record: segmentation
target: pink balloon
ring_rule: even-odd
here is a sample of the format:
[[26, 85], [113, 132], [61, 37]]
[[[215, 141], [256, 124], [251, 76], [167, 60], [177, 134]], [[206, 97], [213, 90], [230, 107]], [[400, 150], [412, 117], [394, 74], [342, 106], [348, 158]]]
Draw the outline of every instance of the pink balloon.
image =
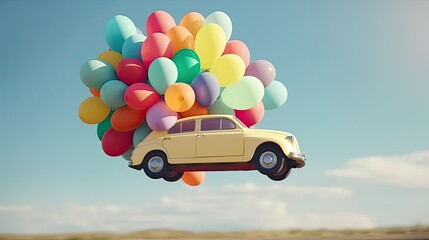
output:
[[161, 101], [160, 101], [150, 108], [149, 109], [146, 116], [146, 120], [148, 125], [152, 130], [157, 131], [165, 131], [170, 129], [176, 122], [178, 118], [178, 114], [174, 111], [168, 108], [165, 102]]
[[143, 63], [136, 59], [132, 58], [123, 58], [119, 63], [116, 70], [118, 78], [129, 86], [135, 83], [142, 83], [146, 82], [147, 75], [148, 73], [147, 69], [143, 64]]
[[263, 60], [257, 60], [249, 64], [249, 65], [246, 69], [245, 76], [253, 76], [257, 78], [263, 83], [264, 87], [266, 87], [274, 80], [276, 75], [276, 71], [273, 65], [269, 61]]
[[256, 105], [256, 106], [249, 109], [243, 110], [234, 110], [235, 114], [235, 116], [241, 120], [246, 126], [250, 127], [255, 125], [261, 121], [264, 115], [265, 110], [264, 106], [262, 102], [261, 102]]
[[224, 51], [222, 55], [231, 54], [235, 54], [242, 58], [245, 64], [245, 68], [246, 67], [249, 65], [250, 61], [250, 53], [248, 48], [246, 44], [239, 40], [231, 40], [226, 43], [226, 46]]
[[146, 67], [148, 69], [151, 63], [156, 59], [160, 57], [165, 57], [171, 59], [173, 55], [173, 49], [172, 44], [170, 38], [166, 35], [162, 33], [154, 33], [150, 35], [149, 35], [145, 41], [143, 42], [141, 50], [141, 54], [143, 63]]
[[162, 33], [167, 33], [172, 27], [176, 26], [176, 23], [172, 16], [168, 13], [164, 11], [159, 10], [150, 14], [146, 22], [146, 26], [147, 34], [150, 35], [150, 34], [159, 32]]
[[127, 88], [124, 95], [124, 99], [126, 104], [130, 107], [137, 110], [145, 110], [149, 108], [155, 104], [160, 100], [160, 95], [156, 92], [157, 91], [147, 84], [143, 83], [135, 83]]
[[102, 141], [102, 146], [103, 150], [107, 155], [115, 157], [116, 156], [120, 156], [126, 152], [132, 146], [133, 142], [133, 135], [134, 131], [126, 132], [119, 132], [112, 128], [111, 128], [107, 130], [103, 136]]

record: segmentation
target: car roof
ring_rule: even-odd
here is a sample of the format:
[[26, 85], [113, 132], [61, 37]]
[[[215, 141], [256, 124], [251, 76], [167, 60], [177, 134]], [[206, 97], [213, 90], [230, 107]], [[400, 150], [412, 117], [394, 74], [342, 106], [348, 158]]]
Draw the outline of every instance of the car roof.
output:
[[189, 117], [178, 119], [177, 122], [182, 122], [188, 120], [208, 119], [217, 118], [223, 118], [234, 119], [234, 116], [230, 115], [216, 114], [212, 114], [214, 115], [200, 115]]

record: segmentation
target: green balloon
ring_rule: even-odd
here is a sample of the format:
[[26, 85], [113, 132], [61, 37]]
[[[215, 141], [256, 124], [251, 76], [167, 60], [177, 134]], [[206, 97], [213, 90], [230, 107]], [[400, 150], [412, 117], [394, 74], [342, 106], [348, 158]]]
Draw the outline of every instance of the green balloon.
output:
[[176, 66], [177, 66], [178, 72], [178, 77], [177, 82], [181, 82], [186, 83], [190, 85], [193, 80], [200, 72], [201, 65], [200, 64], [200, 60], [198, 56], [193, 50], [189, 49], [182, 49], [176, 53], [173, 57], [172, 59]]
[[97, 134], [99, 139], [102, 140], [104, 134], [108, 129], [112, 127], [111, 124], [111, 118], [114, 112], [113, 109], [106, 118], [107, 119], [105, 119], [97, 125]]
[[245, 110], [253, 107], [257, 105], [263, 99], [264, 93], [264, 86], [260, 80], [255, 77], [251, 76], [244, 76], [241, 80], [234, 84], [230, 86], [226, 87], [221, 96], [225, 105], [233, 109], [240, 110]]
[[117, 76], [114, 68], [108, 63], [103, 61], [97, 60], [89, 60], [82, 65], [80, 71], [80, 77], [82, 82], [89, 88], [96, 89], [100, 89], [106, 82], [110, 80], [117, 79]]
[[176, 82], [178, 75], [178, 71], [176, 66], [173, 61], [167, 58], [163, 57], [159, 57], [152, 62], [148, 70], [148, 78], [151, 85], [160, 95], [164, 95], [165, 92], [168, 87]]
[[272, 81], [265, 89], [265, 93], [263, 98], [262, 101], [264, 105], [265, 109], [274, 109], [283, 105], [287, 99], [288, 93], [286, 88], [281, 82], [277, 81]]
[[212, 105], [209, 109], [209, 114], [219, 114], [234, 115], [234, 110], [226, 105], [223, 101], [221, 97], [219, 97]]

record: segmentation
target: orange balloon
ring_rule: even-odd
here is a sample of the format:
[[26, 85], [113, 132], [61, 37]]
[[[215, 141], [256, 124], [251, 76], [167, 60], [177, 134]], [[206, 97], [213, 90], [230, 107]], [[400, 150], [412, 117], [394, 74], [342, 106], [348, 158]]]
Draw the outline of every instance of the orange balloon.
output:
[[100, 97], [100, 90], [99, 89], [95, 89], [89, 88], [89, 90], [93, 96]]
[[200, 29], [204, 24], [205, 20], [204, 16], [197, 12], [191, 12], [183, 16], [179, 24], [179, 25], [184, 27], [188, 29], [189, 31], [193, 36], [195, 38], [197, 34]]
[[147, 110], [136, 110], [131, 108], [127, 106], [125, 106], [116, 110], [113, 114], [111, 118], [111, 124], [114, 129], [120, 132], [126, 132], [131, 131], [135, 129], [141, 125], [145, 119]]
[[185, 83], [175, 83], [166, 89], [164, 97], [166, 105], [172, 110], [177, 112], [181, 112], [189, 110], [194, 104], [195, 100], [195, 95], [194, 91], [191, 86]]
[[80, 105], [78, 111], [79, 118], [85, 123], [90, 124], [96, 124], [101, 122], [109, 115], [110, 111], [111, 110], [109, 106], [105, 105], [102, 101], [100, 97], [98, 97], [92, 96], [83, 101]]
[[184, 183], [190, 186], [197, 186], [201, 184], [205, 179], [205, 172], [184, 172], [184, 173], [181, 179]]
[[194, 49], [194, 37], [188, 29], [182, 26], [176, 26], [172, 28], [167, 32], [167, 36], [171, 39], [171, 41], [173, 48], [173, 53], [175, 53], [183, 48]]
[[182, 112], [180, 112], [181, 117], [185, 118], [186, 117], [196, 116], [201, 115], [208, 115], [209, 113], [208, 108], [206, 108], [201, 105], [200, 105], [196, 100], [194, 104], [189, 110]]

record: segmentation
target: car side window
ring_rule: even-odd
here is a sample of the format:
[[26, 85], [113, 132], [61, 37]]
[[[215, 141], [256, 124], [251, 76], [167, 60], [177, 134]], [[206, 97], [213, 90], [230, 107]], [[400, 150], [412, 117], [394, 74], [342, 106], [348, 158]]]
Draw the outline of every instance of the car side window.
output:
[[220, 119], [216, 118], [211, 118], [213, 119], [203, 119], [201, 122], [201, 130], [204, 131], [220, 130]]
[[231, 121], [227, 119], [221, 119], [221, 129], [225, 130], [230, 129], [235, 129], [236, 127], [235, 123], [234, 123]]
[[189, 120], [191, 121], [187, 121], [175, 124], [168, 132], [168, 134], [173, 134], [189, 132], [194, 132], [195, 130], [195, 120]]
[[180, 133], [181, 127], [181, 123], [176, 123], [168, 132], [168, 134], [171, 134]]

